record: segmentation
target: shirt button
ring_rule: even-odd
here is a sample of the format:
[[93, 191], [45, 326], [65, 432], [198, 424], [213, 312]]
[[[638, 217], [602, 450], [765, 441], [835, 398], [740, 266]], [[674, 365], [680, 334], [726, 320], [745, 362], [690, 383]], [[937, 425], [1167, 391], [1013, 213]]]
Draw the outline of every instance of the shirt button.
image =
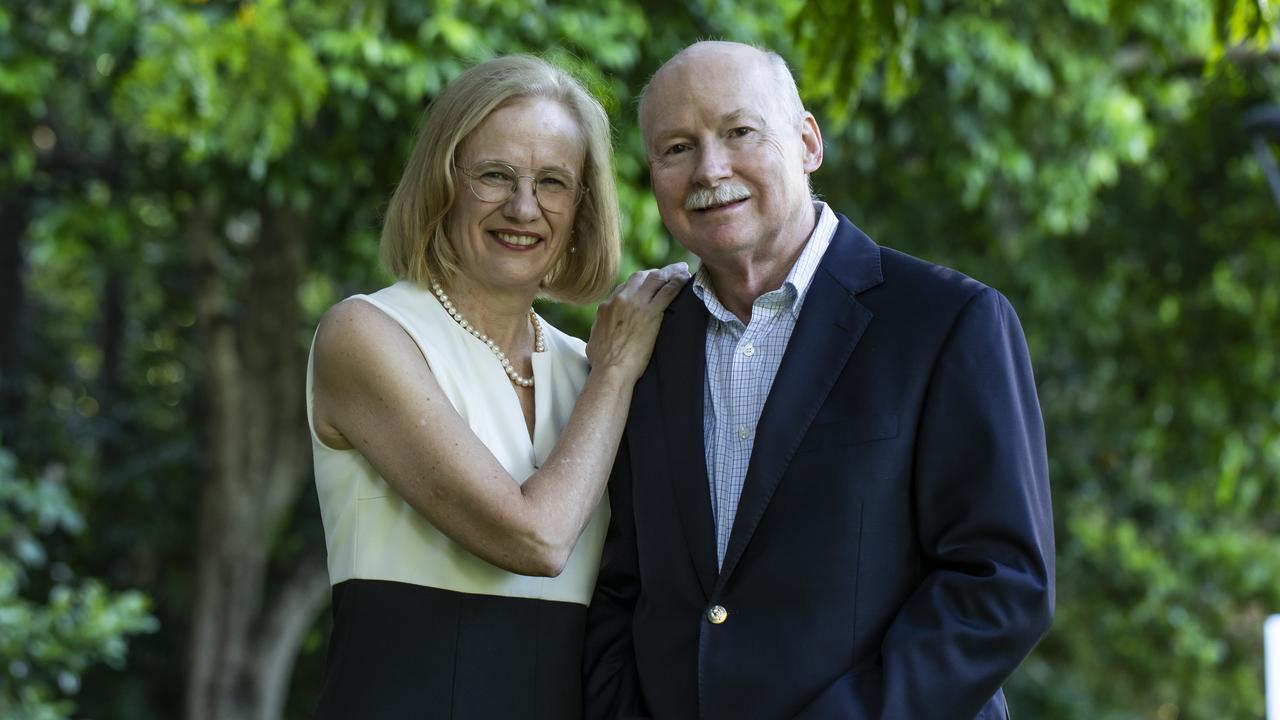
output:
[[748, 426], [744, 425], [738, 428], [738, 437], [743, 440], [747, 439], [749, 437], [750, 433]]
[[748, 357], [752, 357], [755, 353], [755, 349], [753, 344], [749, 343], [743, 347], [742, 352], [744, 356]]
[[728, 617], [728, 612], [722, 605], [715, 605], [707, 610], [707, 617], [710, 622], [717, 625], [725, 622]]

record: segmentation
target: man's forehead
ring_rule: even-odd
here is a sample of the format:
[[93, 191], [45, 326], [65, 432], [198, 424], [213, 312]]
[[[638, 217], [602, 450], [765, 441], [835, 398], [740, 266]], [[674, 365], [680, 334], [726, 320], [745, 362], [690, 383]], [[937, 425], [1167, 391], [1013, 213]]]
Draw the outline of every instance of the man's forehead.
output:
[[742, 123], [761, 126], [767, 123], [762, 107], [755, 103], [741, 104], [706, 101], [699, 103], [676, 103], [668, 107], [655, 107], [651, 115], [650, 125], [654, 136], [684, 132], [693, 126], [720, 127]]
[[717, 48], [698, 51], [688, 50], [668, 61], [655, 75], [651, 84], [651, 89], [665, 88], [692, 89], [719, 85], [728, 82], [752, 80], [769, 70], [768, 57], [759, 51], [747, 46], [730, 45], [724, 49]]
[[731, 63], [744, 67], [769, 61], [767, 53], [755, 47], [735, 42], [707, 41], [693, 44], [671, 58], [667, 64], [674, 66], [686, 63]]
[[665, 67], [649, 86], [640, 110], [641, 125], [656, 132], [663, 126], [693, 121], [718, 123], [731, 120], [752, 118], [761, 122], [769, 110], [773, 85], [768, 76], [757, 74], [754, 68], [733, 65], [726, 68], [682, 63], [679, 67]]

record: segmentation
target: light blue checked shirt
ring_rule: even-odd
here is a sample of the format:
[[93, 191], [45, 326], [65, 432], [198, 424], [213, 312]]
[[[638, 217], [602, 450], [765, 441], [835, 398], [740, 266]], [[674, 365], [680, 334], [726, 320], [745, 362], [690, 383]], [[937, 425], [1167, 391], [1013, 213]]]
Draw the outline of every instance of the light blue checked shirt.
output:
[[761, 295], [753, 304], [751, 318], [746, 326], [718, 300], [704, 265], [694, 276], [693, 291], [711, 314], [706, 333], [706, 374], [704, 386], [704, 439], [712, 510], [715, 522], [718, 566], [722, 566], [753, 447], [757, 424], [816, 269], [835, 232], [837, 220], [833, 211], [824, 202], [814, 201], [818, 222], [806, 245], [780, 288]]

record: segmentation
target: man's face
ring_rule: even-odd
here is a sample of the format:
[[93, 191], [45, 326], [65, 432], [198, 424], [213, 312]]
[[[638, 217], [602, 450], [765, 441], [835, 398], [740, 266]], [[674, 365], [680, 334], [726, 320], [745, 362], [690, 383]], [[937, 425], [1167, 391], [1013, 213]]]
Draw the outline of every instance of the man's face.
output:
[[696, 46], [665, 65], [650, 85], [641, 114], [654, 194], [665, 226], [684, 246], [712, 265], [770, 252], [779, 242], [799, 241], [808, 234], [813, 217], [806, 176], [821, 162], [821, 139], [811, 115], [801, 115], [780, 97], [782, 88], [763, 53], [741, 46], [705, 48]]

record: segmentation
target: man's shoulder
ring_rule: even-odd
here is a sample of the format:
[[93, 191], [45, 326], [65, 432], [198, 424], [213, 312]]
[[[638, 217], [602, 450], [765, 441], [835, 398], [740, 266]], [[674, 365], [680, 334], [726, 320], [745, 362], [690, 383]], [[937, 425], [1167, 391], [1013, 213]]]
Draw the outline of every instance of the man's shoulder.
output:
[[985, 284], [956, 269], [929, 261], [890, 247], [881, 246], [882, 263], [886, 282], [901, 282], [909, 285], [918, 291], [925, 291], [950, 295], [969, 296], [988, 288]]
[[[927, 299], [934, 303], [963, 302], [986, 289], [986, 285], [955, 269], [926, 260], [877, 242], [864, 233], [841, 214], [835, 237], [844, 237], [850, 251], [843, 256], [849, 265], [864, 265], [873, 260], [878, 264], [879, 282], [870, 287], [860, 288], [868, 296], [894, 298], [906, 295]], [[846, 272], [862, 276], [866, 275], [865, 269], [849, 268], [830, 268], [835, 273]]]

